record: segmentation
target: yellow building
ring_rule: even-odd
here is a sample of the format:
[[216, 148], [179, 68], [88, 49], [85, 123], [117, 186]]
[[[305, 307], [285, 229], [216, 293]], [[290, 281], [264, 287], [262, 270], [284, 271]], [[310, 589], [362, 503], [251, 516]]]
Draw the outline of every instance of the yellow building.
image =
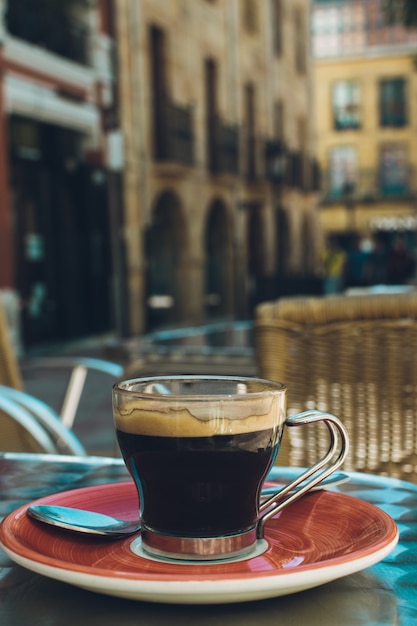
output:
[[413, 246], [417, 221], [417, 180], [417, 71], [416, 67], [417, 33], [398, 26], [387, 27], [383, 19], [381, 0], [342, 0], [334, 2], [315, 0], [312, 13], [313, 51], [315, 58], [314, 81], [318, 160], [322, 171], [322, 199], [320, 217], [324, 234], [338, 234], [344, 237], [354, 231], [366, 239], [378, 232], [392, 238], [389, 233], [401, 231], [405, 233], [410, 246]]

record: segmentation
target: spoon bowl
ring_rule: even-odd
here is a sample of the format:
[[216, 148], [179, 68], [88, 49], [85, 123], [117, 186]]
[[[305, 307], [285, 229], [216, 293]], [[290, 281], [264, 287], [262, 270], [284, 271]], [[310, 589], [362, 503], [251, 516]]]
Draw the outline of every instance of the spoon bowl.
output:
[[34, 519], [50, 525], [74, 532], [104, 537], [115, 538], [131, 535], [140, 530], [140, 524], [138, 520], [132, 521], [126, 521], [101, 513], [62, 506], [50, 505], [33, 505], [28, 508], [28, 515]]

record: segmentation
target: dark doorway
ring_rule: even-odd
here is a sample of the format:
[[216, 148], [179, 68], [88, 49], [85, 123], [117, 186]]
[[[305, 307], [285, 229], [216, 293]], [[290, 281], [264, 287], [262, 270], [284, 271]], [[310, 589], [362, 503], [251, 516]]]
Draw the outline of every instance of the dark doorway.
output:
[[74, 131], [15, 117], [10, 120], [11, 180], [15, 228], [16, 276], [17, 287], [23, 302], [22, 317], [24, 344], [28, 346], [56, 340], [65, 340], [106, 331], [110, 326], [110, 253], [108, 219], [108, 200], [106, 174], [102, 169], [90, 166], [82, 162], [82, 136]]
[[248, 259], [247, 263], [249, 286], [248, 284], [249, 311], [252, 312], [255, 305], [266, 297], [267, 290], [267, 286], [264, 274], [264, 256], [265, 244], [260, 205], [256, 203], [251, 203], [248, 208], [247, 243]]
[[208, 318], [213, 319], [225, 318], [230, 311], [231, 272], [229, 231], [226, 211], [225, 207], [221, 201], [217, 200], [213, 202], [209, 211], [206, 228], [205, 238], [206, 260], [205, 295], [206, 305], [206, 314]]
[[184, 222], [177, 197], [170, 192], [166, 192], [161, 195], [156, 204], [151, 225], [147, 233], [146, 249], [148, 269], [147, 276], [147, 308], [148, 318], [147, 323], [150, 330], [160, 327], [181, 324], [184, 286], [182, 280], [182, 266], [185, 243]]

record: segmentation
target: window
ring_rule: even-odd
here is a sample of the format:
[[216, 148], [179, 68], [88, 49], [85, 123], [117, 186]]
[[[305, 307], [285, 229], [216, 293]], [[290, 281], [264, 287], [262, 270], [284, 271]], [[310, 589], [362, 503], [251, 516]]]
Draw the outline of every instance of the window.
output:
[[271, 15], [272, 33], [273, 51], [275, 55], [279, 56], [282, 52], [283, 45], [282, 38], [282, 0], [271, 0]]
[[307, 120], [305, 116], [299, 116], [297, 120], [297, 127], [298, 143], [299, 149], [301, 153], [308, 153], [308, 129]]
[[312, 43], [313, 53], [316, 58], [335, 56], [341, 52], [341, 39], [340, 35], [341, 29], [341, 15], [338, 7], [327, 7], [323, 8], [315, 5], [312, 17]]
[[255, 109], [255, 86], [251, 83], [247, 83], [244, 88], [245, 123], [246, 129], [246, 168], [247, 178], [251, 180], [255, 180], [257, 173], [256, 168], [257, 164], [256, 153], [255, 122], [256, 118]]
[[277, 139], [284, 140], [284, 106], [282, 101], [274, 102], [273, 111], [273, 127], [274, 137]]
[[405, 126], [407, 122], [406, 105], [406, 83], [404, 78], [396, 78], [394, 79], [388, 79], [380, 81], [380, 101], [379, 99], [380, 108], [379, 112], [380, 116], [380, 125], [384, 127], [400, 127]]
[[329, 191], [332, 198], [342, 198], [352, 191], [356, 183], [357, 173], [357, 155], [356, 148], [352, 146], [339, 146], [332, 149], [330, 153], [329, 164]]
[[162, 159], [166, 154], [166, 141], [168, 124], [166, 110], [167, 95], [166, 58], [166, 39], [164, 31], [155, 25], [151, 25], [149, 31], [150, 59], [151, 83], [153, 102], [153, 127], [154, 155], [156, 159]]
[[40, 125], [28, 120], [19, 118], [11, 118], [10, 131], [10, 142], [13, 153], [20, 157], [32, 160], [42, 160], [42, 151], [40, 131]]
[[356, 129], [360, 127], [360, 89], [357, 81], [340, 81], [334, 84], [332, 92], [332, 103], [334, 123], [334, 128], [337, 130]]
[[298, 73], [303, 74], [306, 72], [306, 58], [307, 54], [306, 45], [306, 33], [304, 16], [298, 7], [294, 12], [294, 29], [295, 51], [295, 66]]
[[258, 26], [257, 3], [253, 0], [243, 0], [243, 21], [245, 29], [249, 33], [256, 33], [258, 30]]
[[387, 144], [381, 147], [379, 157], [379, 184], [380, 192], [385, 196], [396, 196], [406, 194], [408, 190], [407, 171], [406, 151], [404, 146], [400, 144]]
[[215, 171], [217, 158], [216, 149], [216, 135], [217, 113], [217, 67], [215, 61], [212, 59], [206, 59], [204, 64], [206, 109], [206, 122], [207, 144], [207, 161], [210, 171]]
[[308, 156], [309, 151], [308, 136], [308, 124], [305, 116], [300, 116], [297, 121], [297, 129], [300, 160], [300, 170], [299, 179], [300, 185], [304, 188], [308, 187], [310, 180], [310, 172]]

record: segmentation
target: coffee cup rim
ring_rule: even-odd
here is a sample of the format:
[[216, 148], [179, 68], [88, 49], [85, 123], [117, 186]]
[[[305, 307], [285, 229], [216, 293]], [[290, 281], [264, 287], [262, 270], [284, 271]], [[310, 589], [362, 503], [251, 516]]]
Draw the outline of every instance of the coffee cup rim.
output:
[[[197, 400], [200, 398], [206, 401], [207, 397], [216, 398], [244, 398], [261, 396], [266, 393], [279, 394], [285, 393], [287, 390], [286, 384], [258, 377], [219, 375], [194, 374], [190, 375], [169, 375], [142, 377], [134, 377], [119, 381], [112, 386], [115, 393], [124, 395], [129, 397], [146, 398], [157, 398], [163, 400], [165, 396], [170, 399], [177, 397], [183, 399], [187, 397]], [[173, 381], [195, 382], [199, 380], [210, 382], [228, 382], [237, 384], [241, 383], [245, 385], [251, 384], [259, 386], [259, 389], [245, 389], [240, 392], [236, 391], [232, 393], [222, 392], [208, 391], [204, 393], [194, 393], [186, 394], [167, 391], [163, 393], [164, 384]], [[135, 389], [134, 386], [139, 384], [145, 386], [160, 385], [159, 391], [155, 390], [144, 391], [143, 389]]]

